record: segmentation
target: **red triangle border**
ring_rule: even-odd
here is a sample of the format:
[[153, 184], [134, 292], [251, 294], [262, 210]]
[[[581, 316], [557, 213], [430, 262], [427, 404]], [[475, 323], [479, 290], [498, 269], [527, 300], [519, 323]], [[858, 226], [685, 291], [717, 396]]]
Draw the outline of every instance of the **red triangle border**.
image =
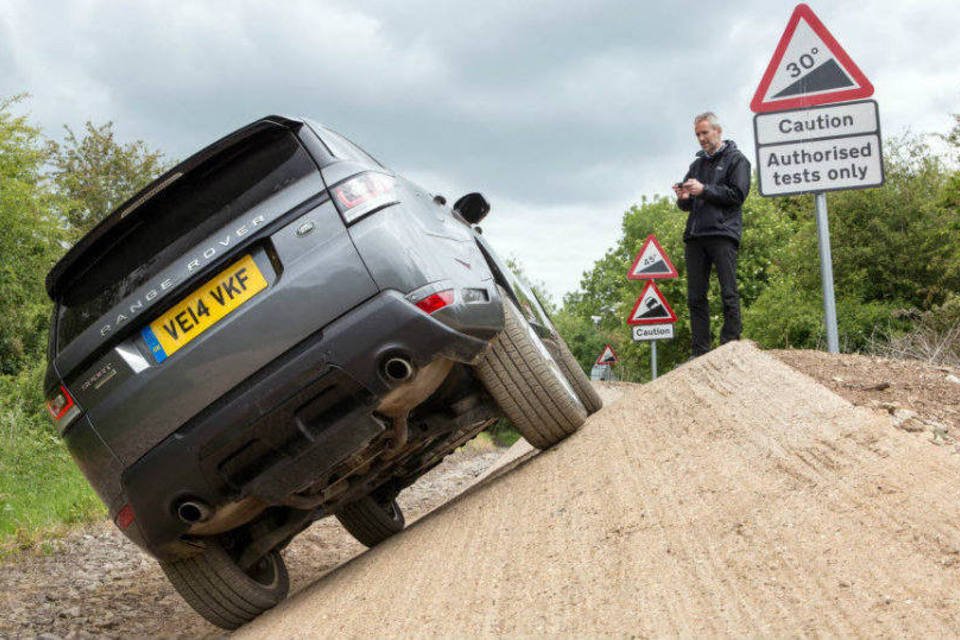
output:
[[[672, 324], [677, 322], [677, 316], [653, 280], [648, 280], [645, 286], [628, 316], [627, 321], [627, 325], [641, 325]], [[670, 315], [668, 318], [660, 318], [635, 320], [633, 319], [642, 301], [651, 287]]]
[[[632, 280], [665, 279], [678, 278], [678, 272], [657, 239], [654, 234], [650, 234], [646, 239], [630, 268], [628, 270], [627, 279]], [[671, 271], [666, 274], [658, 274], [632, 275], [638, 265], [641, 258], [651, 242], [656, 246], [661, 256], [664, 260]]]
[[[614, 350], [610, 344], [605, 344], [604, 348], [601, 352], [596, 361], [596, 365], [608, 365], [619, 362], [618, 357]], [[613, 356], [613, 360], [608, 362], [603, 362], [601, 361], [608, 348]]]
[[[756, 113], [802, 108], [824, 104], [867, 98], [873, 95], [874, 87], [859, 68], [808, 5], [802, 3], [797, 5], [777, 46], [750, 104], [751, 110]], [[859, 86], [853, 89], [845, 89], [813, 96], [803, 96], [776, 100], [764, 101], [765, 96], [801, 18], [805, 19], [810, 26], [834, 55], [838, 62]]]

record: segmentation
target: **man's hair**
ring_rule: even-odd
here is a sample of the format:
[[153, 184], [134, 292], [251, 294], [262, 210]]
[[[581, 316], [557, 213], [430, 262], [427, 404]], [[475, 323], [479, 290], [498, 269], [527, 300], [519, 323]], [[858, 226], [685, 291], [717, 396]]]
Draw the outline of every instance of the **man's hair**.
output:
[[712, 127], [719, 129], [721, 126], [718, 118], [715, 113], [708, 111], [696, 116], [694, 120], [695, 127], [699, 122], [703, 121], [707, 121]]

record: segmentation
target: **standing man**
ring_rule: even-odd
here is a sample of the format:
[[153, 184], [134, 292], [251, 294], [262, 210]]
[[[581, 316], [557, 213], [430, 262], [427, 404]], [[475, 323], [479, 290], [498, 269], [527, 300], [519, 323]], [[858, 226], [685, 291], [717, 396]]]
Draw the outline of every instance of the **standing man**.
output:
[[689, 212], [684, 235], [688, 290], [687, 294], [692, 336], [692, 357], [698, 357], [711, 349], [710, 313], [707, 295], [711, 268], [715, 266], [721, 290], [724, 320], [720, 338], [721, 344], [741, 338], [741, 323], [736, 274], [737, 255], [742, 232], [742, 205], [749, 191], [751, 178], [750, 163], [731, 140], [722, 140], [722, 129], [716, 114], [706, 111], [694, 118], [694, 132], [701, 147], [682, 182], [673, 186], [679, 209]]

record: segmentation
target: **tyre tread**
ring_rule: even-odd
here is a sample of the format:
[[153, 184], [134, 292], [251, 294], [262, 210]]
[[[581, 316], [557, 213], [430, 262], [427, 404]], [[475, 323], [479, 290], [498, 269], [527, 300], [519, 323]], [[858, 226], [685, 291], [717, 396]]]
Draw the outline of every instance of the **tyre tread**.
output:
[[173, 562], [161, 562], [162, 569], [182, 598], [199, 614], [213, 624], [225, 629], [235, 629], [253, 619], [285, 598], [289, 587], [289, 579], [283, 559], [275, 552], [271, 552], [277, 575], [275, 586], [265, 587], [246, 575], [219, 544], [209, 541], [205, 550], [196, 556]]
[[568, 380], [574, 388], [587, 411], [588, 415], [591, 415], [603, 407], [603, 403], [598, 393], [563, 339], [558, 336], [554, 339], [544, 341], [565, 373]]
[[504, 307], [505, 327], [491, 343], [486, 354], [477, 367], [478, 375], [505, 413], [531, 445], [543, 449], [555, 444], [577, 430], [586, 418], [586, 409], [568, 394], [531, 337], [525, 321], [505, 292], [501, 290]]
[[395, 520], [369, 495], [343, 506], [336, 514], [337, 519], [352, 536], [367, 547], [373, 547], [399, 532], [404, 528], [405, 522], [402, 513], [394, 499], [393, 506], [400, 519]]

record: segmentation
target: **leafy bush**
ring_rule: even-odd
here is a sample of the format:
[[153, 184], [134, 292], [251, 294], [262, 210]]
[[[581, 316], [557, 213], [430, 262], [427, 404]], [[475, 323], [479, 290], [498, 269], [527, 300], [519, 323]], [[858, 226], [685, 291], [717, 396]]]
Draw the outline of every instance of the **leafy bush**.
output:
[[0, 523], [0, 552], [13, 546], [32, 542], [42, 534], [61, 525], [90, 520], [104, 515], [104, 508], [74, 463], [43, 408], [41, 388], [44, 366], [38, 363], [15, 376], [0, 376]]
[[871, 344], [871, 351], [880, 355], [891, 357], [921, 359], [932, 363], [960, 367], [960, 294], [951, 294], [943, 304], [921, 314], [911, 325], [910, 329], [891, 336], [884, 336]]

